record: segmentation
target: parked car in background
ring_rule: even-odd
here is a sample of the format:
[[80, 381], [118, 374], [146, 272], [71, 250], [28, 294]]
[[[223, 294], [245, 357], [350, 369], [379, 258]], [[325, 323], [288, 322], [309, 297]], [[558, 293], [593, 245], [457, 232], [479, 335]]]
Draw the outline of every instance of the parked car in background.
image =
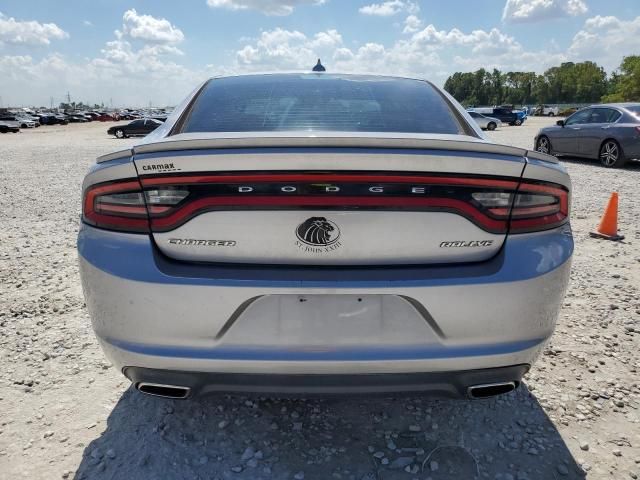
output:
[[0, 114], [0, 120], [3, 124], [8, 125], [14, 127], [21, 128], [21, 125], [16, 116], [11, 114]]
[[22, 116], [18, 116], [17, 118], [20, 124], [21, 129], [22, 128], [34, 128], [38, 126], [39, 126], [33, 119], [26, 117]]
[[620, 103], [596, 105], [581, 109], [573, 114], [565, 120], [558, 120], [556, 125], [541, 129], [534, 140], [535, 149], [541, 153], [556, 155], [567, 155], [586, 158], [599, 159], [602, 165], [606, 167], [622, 167], [629, 159], [640, 158], [640, 103]]
[[23, 118], [25, 118], [34, 122], [35, 126], [35, 127], [39, 127], [41, 125], [38, 117], [33, 115], [27, 115], [25, 114]]
[[515, 122], [515, 125], [521, 125], [527, 118], [527, 113], [523, 110], [511, 110], [516, 114], [517, 118]]
[[138, 118], [138, 116], [131, 112], [126, 110], [118, 113], [118, 116], [120, 120], [133, 120], [137, 118]]
[[115, 121], [120, 120], [120, 119], [117, 114], [101, 113], [96, 119], [96, 120], [104, 122], [105, 121]]
[[24, 118], [14, 114], [0, 114], [0, 121], [7, 122], [11, 122], [16, 125], [20, 128], [34, 128], [36, 123], [31, 120]]
[[497, 128], [502, 126], [502, 122], [499, 119], [486, 116], [474, 111], [468, 111], [469, 114], [474, 120], [478, 125], [478, 126], [484, 130], [489, 130], [491, 131]]
[[54, 123], [56, 124], [67, 125], [69, 122], [65, 115], [60, 114], [56, 114], [55, 116], [54, 114]]
[[499, 107], [480, 107], [478, 108], [473, 108], [473, 111], [477, 112], [483, 115], [489, 116], [500, 120], [501, 122], [517, 126], [522, 124], [522, 120], [518, 118], [518, 114], [514, 113], [514, 112], [511, 108]]
[[13, 122], [0, 120], [0, 133], [17, 133], [20, 131], [20, 127]]
[[66, 118], [71, 123], [86, 123], [89, 121], [85, 116], [81, 115], [68, 114]]
[[60, 124], [65, 125], [69, 123], [66, 115], [53, 113], [41, 113], [37, 115], [42, 126], [43, 125], [51, 125]]
[[549, 117], [557, 116], [559, 113], [559, 107], [554, 107], [546, 105], [538, 105], [535, 110], [534, 115], [539, 116], [551, 116]]
[[132, 136], [144, 136], [150, 133], [163, 123], [154, 119], [147, 118], [145, 119], [138, 119], [131, 122], [129, 124], [110, 127], [107, 132], [109, 135], [113, 135], [119, 138], [124, 138]]
[[57, 123], [55, 116], [51, 114], [38, 114], [37, 116], [39, 120], [41, 125], [52, 125]]
[[205, 392], [235, 391], [286, 394], [422, 391], [441, 396], [482, 398], [512, 391], [544, 348], [553, 331], [569, 278], [573, 243], [569, 219], [571, 184], [565, 168], [552, 156], [489, 141], [460, 105], [430, 82], [386, 76], [297, 73], [213, 78], [195, 90], [164, 124], [133, 147], [101, 157], [85, 178], [82, 191], [83, 217], [78, 239], [79, 263], [84, 293], [96, 335], [115, 369], [128, 377], [139, 392], [178, 399]]

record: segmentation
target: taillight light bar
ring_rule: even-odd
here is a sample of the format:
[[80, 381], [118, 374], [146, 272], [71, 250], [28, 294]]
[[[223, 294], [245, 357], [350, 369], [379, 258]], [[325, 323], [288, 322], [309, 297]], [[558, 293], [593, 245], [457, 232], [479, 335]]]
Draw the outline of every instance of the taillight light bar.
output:
[[266, 174], [244, 173], [234, 174], [146, 177], [95, 185], [86, 190], [83, 205], [83, 219], [89, 224], [108, 229], [136, 232], [163, 231], [173, 230], [199, 214], [212, 210], [311, 209], [445, 211], [463, 216], [484, 230], [494, 233], [518, 233], [549, 229], [567, 222], [569, 210], [569, 195], [567, 189], [557, 184], [526, 180], [450, 175], [331, 173], [302, 173]]
[[[267, 209], [343, 209], [347, 210], [368, 209], [379, 209], [421, 211], [445, 211], [461, 215], [488, 231], [504, 233], [508, 227], [508, 216], [498, 218], [471, 202], [457, 197], [450, 189], [460, 189], [466, 192], [476, 189], [492, 189], [498, 191], [513, 192], [517, 189], [518, 181], [513, 179], [442, 175], [407, 174], [333, 173], [242, 173], [149, 177], [142, 177], [141, 182], [145, 190], [167, 188], [187, 188], [192, 190], [191, 198], [165, 214], [150, 214], [151, 231], [171, 231], [196, 216], [207, 211], [238, 209], [250, 210]], [[423, 195], [429, 189], [437, 189], [440, 193]], [[411, 185], [415, 185], [416, 192], [411, 192]], [[397, 191], [404, 188], [403, 193]]]

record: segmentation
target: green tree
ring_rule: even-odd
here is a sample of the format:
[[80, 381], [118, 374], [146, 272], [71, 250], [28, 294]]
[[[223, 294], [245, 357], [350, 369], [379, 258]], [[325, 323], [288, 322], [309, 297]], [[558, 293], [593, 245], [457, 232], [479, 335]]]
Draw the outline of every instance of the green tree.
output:
[[609, 82], [610, 86], [608, 93], [602, 97], [602, 102], [640, 101], [640, 56], [636, 55], [625, 57], [622, 62], [619, 68], [619, 74], [614, 71]]
[[491, 74], [487, 74], [488, 78], [490, 91], [489, 95], [490, 103], [497, 105], [502, 104], [504, 97], [504, 77], [502, 73], [498, 70], [494, 68], [493, 72]]
[[613, 89], [604, 69], [593, 62], [588, 61], [579, 63], [567, 62], [547, 69], [542, 76], [532, 72], [509, 72], [503, 73], [496, 69], [491, 72], [481, 69], [474, 72], [457, 72], [448, 78], [443, 87], [464, 105], [498, 105], [502, 103], [517, 105], [547, 103], [586, 103], [597, 102], [604, 94], [614, 94], [619, 98], [638, 98], [640, 86], [640, 57], [629, 57], [637, 60], [628, 60], [615, 84], [631, 93], [624, 95]]

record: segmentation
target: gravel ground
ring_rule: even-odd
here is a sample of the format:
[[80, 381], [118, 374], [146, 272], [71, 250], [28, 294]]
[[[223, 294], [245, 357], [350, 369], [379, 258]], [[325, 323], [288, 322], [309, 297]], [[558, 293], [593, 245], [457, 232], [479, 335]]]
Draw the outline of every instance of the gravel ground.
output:
[[[96, 156], [128, 144], [105, 136], [106, 124], [52, 126], [0, 136], [0, 357], [3, 367], [0, 373], [0, 478], [58, 479], [230, 479], [451, 479], [554, 480], [566, 478], [620, 479], [640, 477], [640, 382], [639, 378], [640, 286], [640, 163], [621, 170], [606, 170], [592, 161], [566, 160], [574, 184], [573, 223], [576, 245], [571, 283], [553, 340], [517, 392], [488, 401], [436, 401], [418, 397], [290, 400], [219, 396], [183, 402], [149, 398], [131, 390], [128, 382], [107, 362], [93, 337], [80, 286], [75, 251], [81, 179]], [[623, 244], [588, 238], [612, 190], [620, 192], [620, 231], [627, 236]], [[538, 128], [551, 120], [534, 118], [521, 127], [505, 127], [490, 136], [500, 142], [529, 147]]]

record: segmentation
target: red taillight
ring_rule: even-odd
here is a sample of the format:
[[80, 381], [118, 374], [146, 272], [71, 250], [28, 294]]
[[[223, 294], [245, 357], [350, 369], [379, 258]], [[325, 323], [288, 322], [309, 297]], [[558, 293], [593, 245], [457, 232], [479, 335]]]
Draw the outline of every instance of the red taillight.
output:
[[566, 188], [556, 184], [523, 182], [518, 190], [511, 213], [510, 233], [520, 233], [550, 229], [563, 224], [569, 219], [569, 194]]
[[144, 197], [140, 183], [137, 179], [128, 179], [120, 181], [98, 184], [90, 187], [85, 191], [83, 203], [83, 218], [86, 223], [106, 229], [131, 232], [149, 232], [149, 220]]
[[509, 233], [520, 233], [544, 230], [556, 227], [567, 221], [569, 212], [569, 195], [567, 190], [560, 185], [540, 182], [523, 181], [514, 193], [501, 193], [486, 191], [473, 193], [472, 197], [497, 219], [509, 219]]

